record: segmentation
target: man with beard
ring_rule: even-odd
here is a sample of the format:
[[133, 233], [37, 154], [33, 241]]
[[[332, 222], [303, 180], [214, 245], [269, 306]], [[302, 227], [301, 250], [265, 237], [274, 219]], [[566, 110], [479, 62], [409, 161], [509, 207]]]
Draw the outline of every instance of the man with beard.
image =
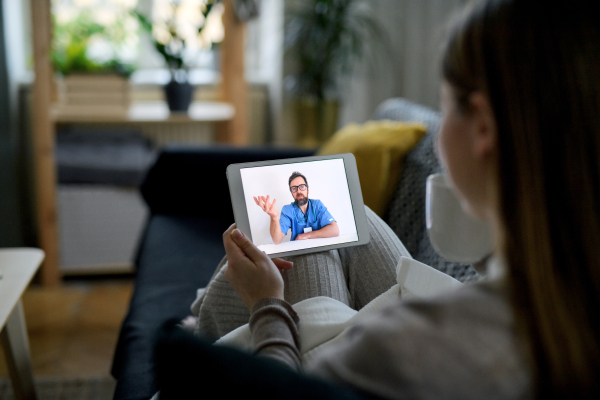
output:
[[299, 172], [293, 172], [289, 179], [289, 187], [294, 200], [291, 204], [283, 206], [280, 217], [275, 207], [276, 199], [269, 203], [269, 197], [259, 196], [254, 197], [255, 202], [270, 216], [270, 233], [274, 243], [279, 245], [291, 227], [291, 240], [302, 240], [314, 238], [321, 238], [334, 237], [339, 235], [339, 229], [337, 223], [320, 200], [313, 199], [309, 199], [309, 190], [306, 178]]

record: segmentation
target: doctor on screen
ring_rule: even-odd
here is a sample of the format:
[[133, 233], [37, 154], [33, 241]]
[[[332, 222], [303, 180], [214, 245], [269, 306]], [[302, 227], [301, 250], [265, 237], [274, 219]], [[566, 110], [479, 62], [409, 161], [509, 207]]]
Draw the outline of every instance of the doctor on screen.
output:
[[291, 204], [283, 206], [280, 217], [275, 207], [276, 199], [273, 199], [272, 203], [269, 202], [269, 196], [255, 196], [254, 200], [270, 217], [270, 233], [274, 243], [279, 245], [291, 227], [291, 240], [302, 240], [314, 238], [325, 238], [339, 236], [339, 229], [337, 223], [320, 200], [313, 199], [309, 199], [309, 190], [306, 178], [299, 172], [293, 172], [289, 179], [289, 188], [294, 200]]

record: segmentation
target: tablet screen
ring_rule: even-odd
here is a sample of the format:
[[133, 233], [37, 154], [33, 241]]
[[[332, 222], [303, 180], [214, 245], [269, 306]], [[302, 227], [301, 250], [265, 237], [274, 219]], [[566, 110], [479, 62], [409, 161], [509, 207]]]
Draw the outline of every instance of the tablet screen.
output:
[[353, 211], [346, 171], [343, 157], [334, 159], [289, 163], [255, 167], [241, 168], [240, 173], [251, 236], [254, 244], [267, 254], [271, 254], [358, 241], [358, 236], [355, 218]]

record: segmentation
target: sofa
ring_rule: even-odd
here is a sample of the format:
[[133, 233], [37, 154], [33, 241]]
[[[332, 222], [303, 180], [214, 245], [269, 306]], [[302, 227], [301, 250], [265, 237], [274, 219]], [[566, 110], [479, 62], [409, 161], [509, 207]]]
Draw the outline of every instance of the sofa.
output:
[[[222, 242], [222, 233], [234, 221], [225, 172], [227, 165], [235, 163], [306, 156], [313, 154], [311, 150], [267, 146], [255, 147], [238, 147], [217, 145], [198, 148], [165, 148], [148, 172], [141, 187], [141, 193], [150, 210], [144, 233], [137, 249], [135, 287], [128, 312], [122, 326], [113, 360], [112, 374], [117, 380], [114, 399], [148, 399], [157, 391], [155, 348], [157, 330], [169, 320], [179, 320], [191, 314], [190, 306], [195, 298], [197, 289], [206, 286], [217, 265], [225, 254]], [[463, 282], [477, 281], [478, 276], [472, 266], [448, 262], [435, 253], [427, 235], [425, 223], [425, 184], [427, 176], [440, 171], [440, 166], [435, 156], [434, 143], [440, 122], [439, 112], [401, 98], [394, 98], [383, 102], [374, 113], [373, 119], [422, 122], [428, 127], [422, 140], [406, 155], [398, 183], [383, 218], [401, 240], [414, 258]]]

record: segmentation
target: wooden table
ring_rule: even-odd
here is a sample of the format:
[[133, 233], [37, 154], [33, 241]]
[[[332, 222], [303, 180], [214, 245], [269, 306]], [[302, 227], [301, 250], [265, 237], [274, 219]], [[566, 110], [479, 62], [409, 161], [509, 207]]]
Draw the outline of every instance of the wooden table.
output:
[[16, 399], [32, 399], [36, 398], [28, 339], [21, 297], [40, 265], [44, 257], [44, 253], [41, 249], [27, 248], [13, 248], [9, 249], [0, 249], [0, 273], [2, 277], [0, 281], [0, 338], [6, 356], [14, 393]]

